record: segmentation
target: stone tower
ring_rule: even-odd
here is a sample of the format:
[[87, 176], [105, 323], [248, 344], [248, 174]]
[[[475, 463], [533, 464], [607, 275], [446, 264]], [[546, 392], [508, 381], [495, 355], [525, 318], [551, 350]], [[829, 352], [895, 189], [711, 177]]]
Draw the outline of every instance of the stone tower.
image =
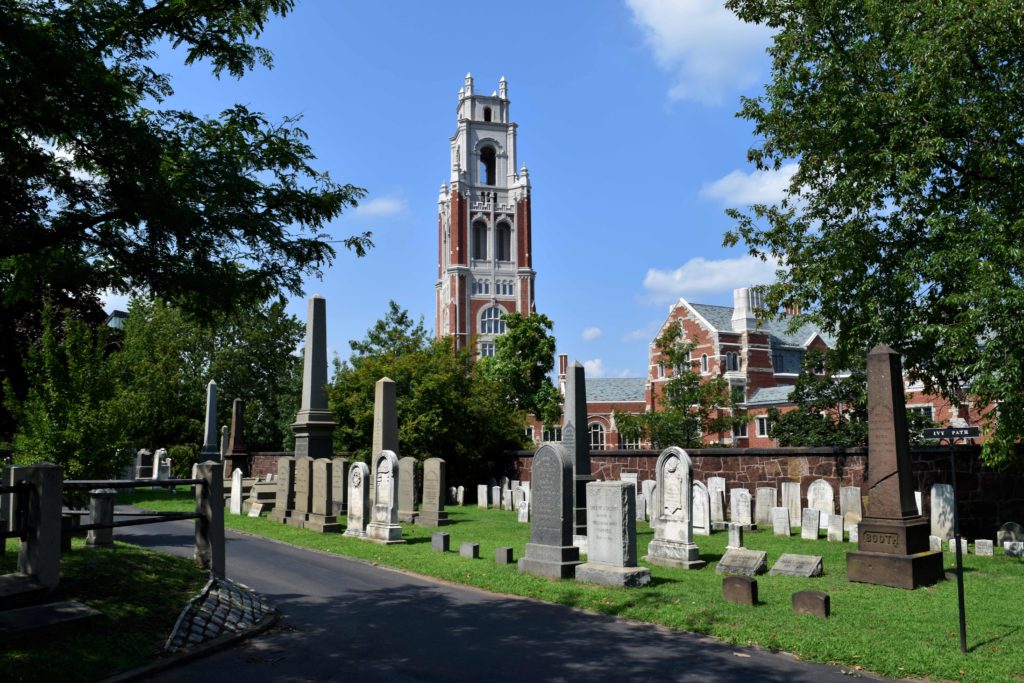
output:
[[439, 197], [438, 237], [439, 249], [438, 278], [436, 285], [436, 328], [438, 336], [453, 336], [459, 349], [473, 344], [479, 355], [494, 355], [494, 338], [505, 331], [499, 316], [512, 312], [528, 315], [534, 312], [534, 272], [532, 267], [530, 185], [526, 165], [516, 170], [516, 124], [510, 121], [507, 83], [502, 76], [497, 91], [488, 96], [475, 93], [472, 76], [467, 74], [463, 88], [458, 92], [457, 129], [451, 139], [451, 166], [449, 182], [442, 184]]

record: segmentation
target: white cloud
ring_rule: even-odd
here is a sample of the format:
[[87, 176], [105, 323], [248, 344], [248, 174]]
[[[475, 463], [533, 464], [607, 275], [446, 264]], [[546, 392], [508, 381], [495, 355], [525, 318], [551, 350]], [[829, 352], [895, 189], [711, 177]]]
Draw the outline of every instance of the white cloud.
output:
[[592, 326], [584, 329], [582, 333], [582, 337], [584, 341], [590, 341], [594, 340], [598, 338], [602, 335], [603, 331], [598, 327]]
[[605, 376], [605, 369], [603, 365], [603, 361], [600, 359], [590, 359], [583, 362], [584, 369], [585, 367], [586, 376], [599, 378]]
[[720, 104], [728, 93], [738, 92], [759, 82], [765, 58], [764, 51], [770, 41], [770, 30], [766, 27], [744, 23], [723, 6], [722, 0], [626, 0], [635, 22], [642, 27], [659, 66], [674, 75], [674, 82], [669, 92], [671, 99], [692, 101], [712, 105]]
[[404, 199], [396, 197], [377, 197], [360, 203], [353, 213], [363, 216], [390, 216], [398, 214], [402, 212], [406, 209], [407, 204]]
[[652, 268], [647, 271], [643, 285], [651, 294], [654, 300], [660, 302], [673, 300], [681, 296], [691, 300], [696, 295], [704, 295], [731, 291], [736, 288], [774, 282], [778, 264], [772, 260], [764, 261], [748, 255], [735, 258], [728, 258], [717, 260], [709, 260], [699, 257], [691, 259], [675, 270], [667, 271]]
[[663, 321], [653, 320], [647, 323], [644, 327], [633, 330], [622, 336], [622, 341], [627, 342], [644, 341], [649, 342], [660, 327]]
[[703, 185], [699, 194], [705, 198], [721, 200], [724, 204], [735, 205], [744, 205], [758, 203], [774, 204], [782, 200], [798, 167], [796, 161], [784, 165], [777, 171], [763, 171], [755, 170], [749, 173], [736, 170], [717, 180]]

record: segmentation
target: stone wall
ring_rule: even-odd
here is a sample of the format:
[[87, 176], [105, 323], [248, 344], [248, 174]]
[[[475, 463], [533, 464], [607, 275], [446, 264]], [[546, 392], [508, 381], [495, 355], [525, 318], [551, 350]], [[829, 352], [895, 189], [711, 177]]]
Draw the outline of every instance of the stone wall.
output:
[[[782, 481], [800, 481], [805, 505], [808, 485], [818, 478], [828, 481], [835, 491], [837, 501], [839, 486], [859, 486], [865, 494], [868, 462], [867, 449], [800, 448], [744, 449], [709, 448], [687, 450], [693, 463], [695, 480], [705, 481], [712, 476], [725, 477], [727, 488], [747, 488], [753, 494], [758, 485], [779, 488]], [[994, 538], [997, 527], [1008, 521], [1024, 522], [1024, 468], [1019, 467], [1007, 472], [998, 472], [982, 464], [979, 457], [980, 447], [959, 447], [956, 458], [958, 498], [962, 533], [971, 540], [978, 536]], [[598, 480], [619, 479], [622, 473], [638, 473], [638, 480], [655, 479], [655, 467], [659, 451], [607, 450], [591, 453], [591, 471]], [[934, 447], [912, 449], [912, 466], [916, 490], [923, 492], [923, 514], [930, 515], [929, 493], [933, 483], [950, 483], [948, 450]], [[533, 452], [517, 451], [509, 455], [507, 474], [513, 478], [529, 480]]]

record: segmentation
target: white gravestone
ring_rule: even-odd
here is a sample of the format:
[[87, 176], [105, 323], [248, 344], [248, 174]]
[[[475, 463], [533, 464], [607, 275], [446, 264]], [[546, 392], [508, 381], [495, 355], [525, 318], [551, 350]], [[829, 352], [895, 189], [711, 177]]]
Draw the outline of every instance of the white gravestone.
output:
[[833, 542], [842, 542], [844, 539], [844, 530], [843, 517], [840, 515], [833, 514], [829, 516], [827, 524], [827, 540]]
[[650, 563], [674, 568], [695, 569], [705, 566], [706, 562], [700, 559], [698, 546], [693, 541], [692, 510], [692, 463], [686, 452], [677, 447], [669, 447], [661, 453], [656, 465], [657, 479], [654, 510], [657, 514], [657, 525], [645, 559]]
[[731, 522], [735, 524], [740, 524], [749, 527], [753, 524], [751, 510], [752, 504], [750, 492], [744, 488], [735, 488], [730, 490], [730, 506]]
[[743, 549], [743, 541], [744, 525], [736, 523], [730, 523], [728, 526], [728, 537], [726, 549], [728, 550]]
[[707, 536], [711, 534], [711, 519], [710, 515], [711, 501], [709, 492], [702, 481], [694, 481], [692, 485], [693, 511], [693, 534]]
[[529, 510], [529, 504], [525, 500], [519, 502], [517, 505], [517, 521], [520, 523], [530, 523]]
[[846, 526], [860, 523], [863, 517], [862, 506], [861, 491], [860, 487], [840, 487], [840, 513]]
[[465, 501], [465, 487], [461, 485], [456, 488], [456, 502], [458, 506], [463, 506]]
[[656, 483], [654, 480], [643, 480], [641, 483], [641, 492], [649, 501], [652, 497], [652, 493]]
[[477, 495], [478, 507], [482, 509], [488, 509], [489, 488], [486, 484], [477, 486]]
[[492, 486], [490, 490], [491, 497], [490, 498], [490, 507], [494, 509], [501, 509], [501, 486]]
[[406, 542], [402, 539], [402, 528], [398, 523], [398, 501], [399, 467], [397, 454], [388, 450], [383, 450], [375, 459], [376, 466], [374, 481], [370, 483], [374, 488], [374, 501], [372, 507], [372, 520], [366, 527], [366, 539], [385, 544], [402, 543]]
[[915, 502], [917, 510], [918, 515], [923, 515], [923, 510], [922, 491], [914, 491]]
[[808, 508], [820, 511], [819, 519], [820, 529], [827, 529], [827, 525], [829, 516], [835, 513], [834, 496], [832, 486], [826, 481], [822, 479], [818, 479], [811, 483], [808, 489]]
[[772, 509], [777, 506], [777, 493], [774, 487], [758, 487], [755, 492], [755, 514], [754, 523], [760, 527], [766, 528], [772, 524]]
[[230, 497], [230, 513], [234, 515], [242, 515], [242, 473], [241, 469], [236, 468], [232, 474], [232, 479]]
[[[967, 539], [961, 538], [960, 541], [961, 554], [966, 556], [969, 552], [969, 543]], [[948, 539], [948, 549], [950, 553], [956, 553], [956, 539]]]
[[775, 507], [772, 511], [772, 524], [774, 536], [791, 536], [791, 530], [789, 514], [789, 510], [785, 507]]
[[994, 545], [992, 539], [977, 539], [975, 542], [975, 554], [978, 556], [986, 556], [991, 557], [994, 553]]
[[347, 500], [347, 526], [344, 536], [365, 537], [370, 512], [369, 501], [370, 470], [366, 464], [361, 462], [354, 462], [349, 466]]
[[635, 517], [636, 521], [646, 521], [647, 507], [647, 502], [646, 497], [642, 494], [638, 494], [636, 500], [636, 515]]
[[709, 477], [707, 480], [707, 486], [711, 500], [711, 520], [713, 529], [718, 530], [725, 528], [725, 503], [726, 481], [723, 477]]
[[853, 544], [859, 544], [859, 524], [851, 524], [847, 526], [848, 537], [848, 541]]
[[801, 522], [802, 505], [801, 496], [801, 487], [799, 482], [781, 482], [781, 505], [789, 510], [790, 520], [790, 526], [798, 526]]
[[947, 484], [937, 483], [932, 485], [930, 494], [931, 520], [931, 534], [946, 540], [953, 538], [953, 487]]
[[624, 587], [644, 586], [650, 583], [650, 570], [645, 567], [638, 567], [636, 561], [635, 501], [636, 488], [633, 483], [626, 481], [613, 482], [591, 482], [586, 485], [587, 511], [588, 561], [576, 567], [575, 576], [577, 581]]
[[801, 536], [803, 539], [814, 540], [818, 539], [820, 527], [820, 511], [816, 509], [807, 508], [803, 510], [801, 530]]

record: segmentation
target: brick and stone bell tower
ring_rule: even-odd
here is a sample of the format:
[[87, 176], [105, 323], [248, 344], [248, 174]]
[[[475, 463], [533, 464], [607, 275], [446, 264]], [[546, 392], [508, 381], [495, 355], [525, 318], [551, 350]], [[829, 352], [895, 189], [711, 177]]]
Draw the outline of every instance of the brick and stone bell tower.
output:
[[488, 96], [475, 93], [472, 76], [467, 73], [464, 86], [458, 93], [457, 130], [451, 138], [451, 166], [449, 183], [442, 184], [439, 197], [438, 237], [439, 249], [438, 278], [436, 285], [437, 336], [453, 336], [458, 349], [474, 344], [478, 355], [494, 355], [494, 338], [506, 331], [500, 315], [512, 312], [528, 315], [534, 312], [534, 272], [532, 267], [530, 185], [525, 164], [516, 172], [516, 124], [510, 122], [507, 83], [502, 76], [497, 91]]

